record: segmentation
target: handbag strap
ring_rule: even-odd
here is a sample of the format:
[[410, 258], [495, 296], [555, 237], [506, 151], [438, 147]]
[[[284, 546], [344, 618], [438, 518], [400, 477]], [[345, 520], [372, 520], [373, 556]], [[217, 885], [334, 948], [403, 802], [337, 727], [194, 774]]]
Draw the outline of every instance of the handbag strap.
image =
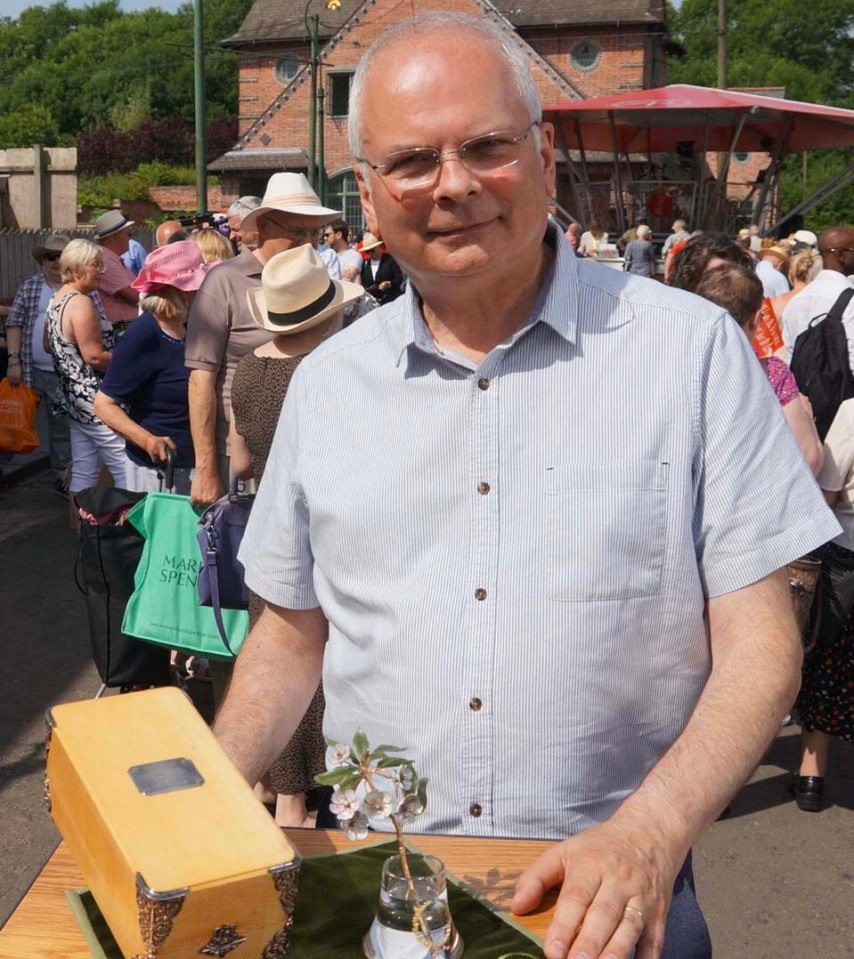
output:
[[207, 544], [203, 556], [203, 562], [207, 572], [211, 595], [211, 603], [216, 624], [222, 641], [227, 651], [232, 657], [236, 656], [229, 643], [227, 632], [223, 620], [219, 589], [218, 551], [213, 533], [212, 525], [208, 524], [206, 528], [206, 536]]

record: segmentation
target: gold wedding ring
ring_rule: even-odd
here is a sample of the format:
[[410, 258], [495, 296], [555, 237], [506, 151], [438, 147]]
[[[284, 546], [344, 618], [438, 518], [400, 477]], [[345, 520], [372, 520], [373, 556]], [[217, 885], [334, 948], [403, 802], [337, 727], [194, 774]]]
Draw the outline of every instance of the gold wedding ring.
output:
[[630, 912], [635, 914], [639, 917], [642, 926], [645, 925], [645, 918], [643, 912], [635, 907], [627, 905], [624, 910], [624, 916]]

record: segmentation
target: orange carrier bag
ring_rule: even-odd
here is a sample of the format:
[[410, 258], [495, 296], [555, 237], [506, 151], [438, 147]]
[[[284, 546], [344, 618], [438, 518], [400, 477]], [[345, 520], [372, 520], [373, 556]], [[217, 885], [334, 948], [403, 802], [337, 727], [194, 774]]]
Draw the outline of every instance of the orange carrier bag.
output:
[[40, 442], [36, 428], [36, 417], [40, 394], [25, 385], [12, 386], [7, 377], [0, 382], [0, 451], [11, 453], [29, 453], [39, 449]]

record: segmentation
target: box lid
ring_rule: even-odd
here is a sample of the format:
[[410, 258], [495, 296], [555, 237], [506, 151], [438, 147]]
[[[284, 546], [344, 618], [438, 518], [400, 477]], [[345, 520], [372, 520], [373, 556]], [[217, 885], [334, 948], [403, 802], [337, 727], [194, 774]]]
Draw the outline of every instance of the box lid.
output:
[[[52, 736], [58, 738], [97, 809], [104, 825], [134, 872], [140, 873], [150, 890], [162, 892], [224, 880], [290, 863], [295, 857], [294, 850], [227, 756], [185, 694], [174, 688], [163, 688], [56, 706], [51, 712]], [[51, 782], [52, 793], [62, 789], [62, 783]]]

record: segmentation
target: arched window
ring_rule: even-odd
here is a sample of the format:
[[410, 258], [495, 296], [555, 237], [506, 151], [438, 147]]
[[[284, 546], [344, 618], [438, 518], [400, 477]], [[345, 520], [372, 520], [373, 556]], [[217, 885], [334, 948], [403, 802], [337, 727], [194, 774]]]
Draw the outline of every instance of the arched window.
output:
[[364, 229], [364, 220], [355, 176], [351, 169], [329, 179], [327, 186], [326, 206], [343, 211], [345, 220], [350, 228], [355, 233]]

